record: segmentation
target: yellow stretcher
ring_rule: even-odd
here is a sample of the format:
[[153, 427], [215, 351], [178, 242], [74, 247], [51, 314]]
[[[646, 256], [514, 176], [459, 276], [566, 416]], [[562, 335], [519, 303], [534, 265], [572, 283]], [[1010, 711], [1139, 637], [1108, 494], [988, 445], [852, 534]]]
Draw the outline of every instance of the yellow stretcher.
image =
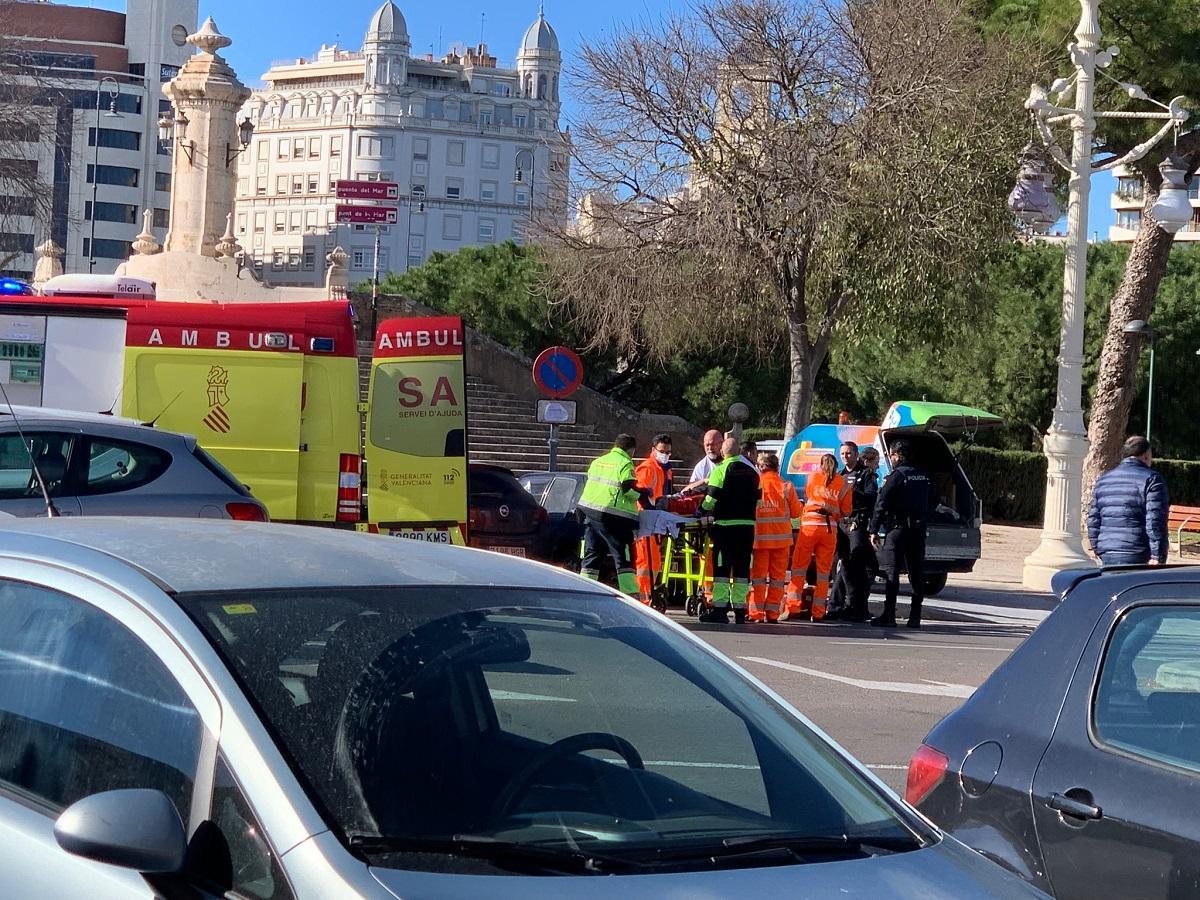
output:
[[664, 612], [670, 605], [683, 606], [689, 616], [698, 615], [706, 606], [704, 587], [706, 576], [712, 577], [706, 570], [706, 561], [711, 558], [711, 545], [707, 525], [697, 519], [683, 524], [677, 537], [669, 536], [662, 539], [663, 551], [652, 595], [652, 607]]

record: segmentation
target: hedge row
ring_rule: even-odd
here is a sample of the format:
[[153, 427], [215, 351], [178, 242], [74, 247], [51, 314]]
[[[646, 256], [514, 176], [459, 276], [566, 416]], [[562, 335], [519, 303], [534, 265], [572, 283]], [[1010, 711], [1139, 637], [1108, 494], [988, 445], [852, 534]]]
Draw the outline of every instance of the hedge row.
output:
[[[983, 503], [985, 520], [1034, 523], [1042, 522], [1046, 479], [1046, 457], [1040, 453], [1020, 451], [1007, 451], [981, 447], [969, 447], [962, 454], [959, 461]], [[1200, 506], [1200, 461], [1161, 459], [1153, 463], [1166, 479], [1171, 502], [1178, 505]]]

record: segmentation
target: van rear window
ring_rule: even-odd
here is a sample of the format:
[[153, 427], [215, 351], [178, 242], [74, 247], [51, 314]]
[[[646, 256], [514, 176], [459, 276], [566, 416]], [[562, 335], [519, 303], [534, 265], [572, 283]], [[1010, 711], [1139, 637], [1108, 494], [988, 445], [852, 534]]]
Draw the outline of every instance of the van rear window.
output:
[[227, 469], [214, 457], [197, 444], [194, 448], [193, 453], [197, 460], [224, 483], [242, 496], [251, 496], [250, 491]]

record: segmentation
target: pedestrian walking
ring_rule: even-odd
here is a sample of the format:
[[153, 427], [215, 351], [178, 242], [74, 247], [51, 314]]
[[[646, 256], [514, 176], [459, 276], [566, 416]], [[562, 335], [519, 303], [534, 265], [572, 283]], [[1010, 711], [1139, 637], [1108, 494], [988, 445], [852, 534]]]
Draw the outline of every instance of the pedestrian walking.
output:
[[920, 628], [921, 620], [927, 519], [931, 486], [928, 474], [912, 463], [912, 446], [907, 440], [897, 440], [888, 448], [892, 469], [880, 490], [870, 524], [873, 545], [878, 552], [880, 568], [886, 579], [884, 608], [882, 614], [871, 620], [872, 626], [895, 627], [897, 623], [895, 616], [901, 572], [907, 571], [911, 592], [911, 602], [908, 628]]
[[[809, 475], [806, 485], [806, 499], [791, 565], [791, 574], [786, 599], [789, 619], [800, 618], [809, 613], [814, 622], [825, 619], [830, 583], [830, 575], [836, 550], [838, 522], [851, 511], [849, 491], [842, 477], [838, 475], [836, 458], [828, 453], [821, 456], [819, 472]], [[811, 608], [805, 597], [806, 582], [811, 591]], [[815, 573], [809, 575], [810, 562], [815, 560]]]
[[761, 452], [757, 457], [760, 474], [760, 498], [757, 507], [753, 553], [750, 576], [749, 621], [772, 623], [778, 622], [781, 615], [793, 542], [794, 531], [799, 528], [803, 507], [792, 484], [779, 476], [779, 457], [774, 452]]
[[755, 536], [756, 511], [760, 493], [759, 472], [741, 456], [741, 448], [736, 438], [725, 438], [721, 448], [723, 460], [709, 476], [707, 494], [700, 509], [713, 517], [713, 524], [710, 530], [713, 554], [712, 610], [701, 617], [702, 621], [728, 622], [727, 607], [733, 607], [736, 624], [745, 622], [748, 601], [750, 573]]
[[1143, 436], [1131, 436], [1123, 445], [1121, 462], [1096, 480], [1087, 520], [1089, 541], [1092, 552], [1104, 566], [1141, 564], [1160, 565], [1166, 562], [1169, 546], [1167, 521], [1169, 510], [1168, 490], [1163, 475], [1152, 468], [1153, 451], [1149, 441]]
[[[651, 453], [635, 468], [636, 486], [651, 504], [655, 504], [664, 496], [672, 493], [672, 479], [671, 460], [672, 440], [669, 434], [655, 435]], [[663, 554], [661, 536], [652, 536], [635, 540], [635, 575], [638, 586], [638, 599], [647, 606], [652, 601], [653, 583], [656, 571], [661, 569]]]
[[611, 557], [616, 569], [619, 589], [632, 597], [638, 597], [638, 587], [633, 568], [633, 545], [638, 526], [639, 506], [644, 494], [636, 488], [637, 481], [631, 455], [636, 447], [636, 440], [628, 434], [619, 434], [609, 452], [593, 461], [589, 467], [585, 486], [577, 505], [585, 518], [584, 551], [579, 572], [585, 578], [599, 580], [602, 561], [606, 553]]
[[835, 592], [840, 592], [846, 605], [830, 617], [844, 621], [865, 622], [871, 619], [868, 600], [877, 564], [875, 552], [870, 539], [870, 521], [874, 511], [878, 495], [877, 471], [880, 460], [879, 451], [871, 445], [862, 449], [853, 467], [841, 474], [850, 487], [851, 513], [842, 520], [840, 527], [846, 543], [846, 552], [839, 569]]

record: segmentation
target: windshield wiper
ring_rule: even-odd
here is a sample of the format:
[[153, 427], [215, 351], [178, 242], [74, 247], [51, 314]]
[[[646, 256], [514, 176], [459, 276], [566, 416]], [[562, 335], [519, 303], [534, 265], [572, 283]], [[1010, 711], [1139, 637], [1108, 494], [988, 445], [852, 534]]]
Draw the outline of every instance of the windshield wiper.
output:
[[813, 835], [782, 833], [778, 834], [732, 836], [715, 843], [657, 849], [653, 858], [660, 862], [675, 862], [706, 859], [713, 863], [758, 858], [765, 864], [782, 860], [802, 862], [812, 857], [871, 855], [872, 851], [901, 852], [920, 848], [923, 844], [914, 837], [881, 835], [864, 836], [838, 835]]
[[616, 871], [630, 871], [644, 868], [643, 864], [636, 861], [564, 846], [512, 842], [480, 835], [456, 835], [446, 838], [428, 838], [416, 836], [401, 836], [352, 834], [349, 838], [349, 845], [367, 855], [405, 852], [455, 855], [491, 861], [507, 866], [532, 867], [576, 874], [611, 874]]

